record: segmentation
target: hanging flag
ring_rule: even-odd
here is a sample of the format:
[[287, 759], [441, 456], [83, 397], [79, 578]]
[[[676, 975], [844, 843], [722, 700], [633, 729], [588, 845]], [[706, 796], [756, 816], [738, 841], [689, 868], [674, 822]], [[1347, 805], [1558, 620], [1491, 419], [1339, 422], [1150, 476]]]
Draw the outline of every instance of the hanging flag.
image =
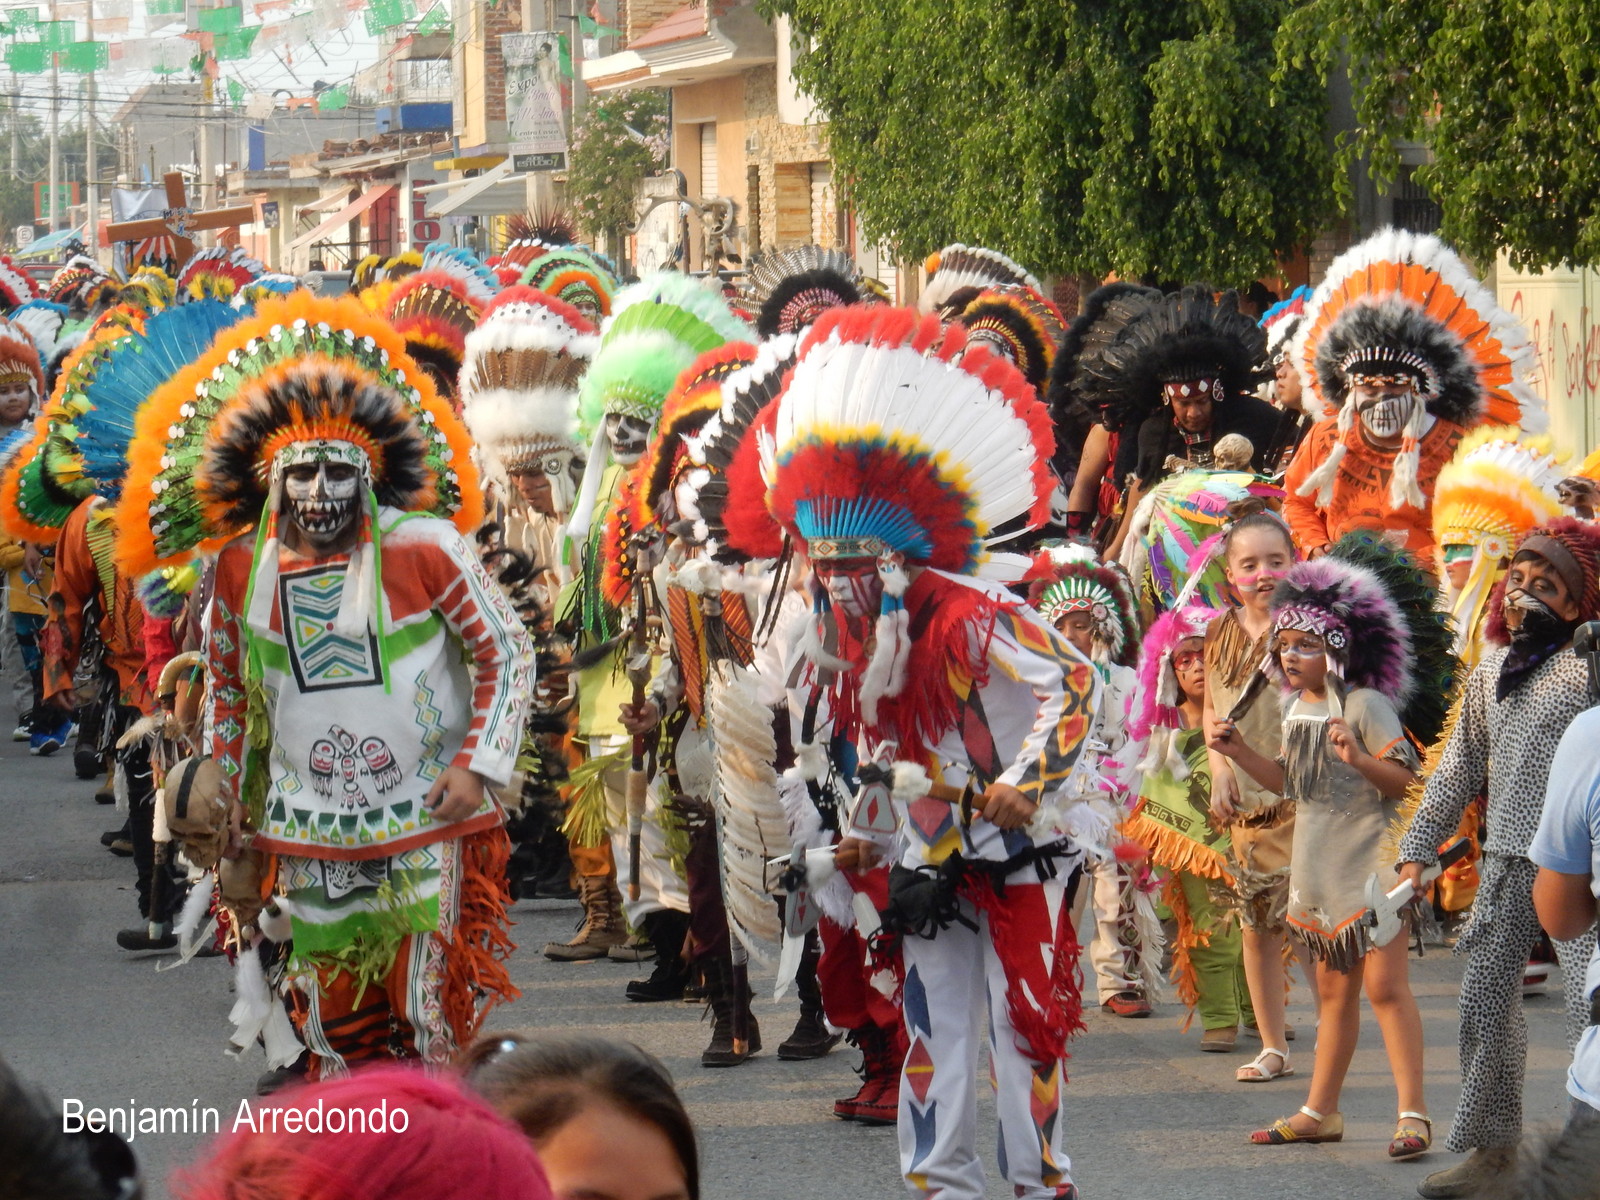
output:
[[252, 26], [228, 32], [214, 34], [213, 50], [217, 61], [240, 61], [249, 59], [254, 42], [261, 30], [261, 26]]
[[6, 63], [9, 70], [17, 74], [40, 74], [47, 70], [49, 65], [49, 52], [47, 46], [37, 42], [16, 42], [6, 46]]
[[239, 7], [206, 8], [198, 10], [196, 27], [199, 31], [217, 34], [229, 33], [241, 28], [243, 14]]
[[37, 22], [40, 44], [49, 48], [63, 50], [75, 41], [74, 23], [70, 21]]
[[101, 41], [82, 41], [69, 44], [58, 55], [58, 68], [71, 73], [85, 74], [104, 69], [109, 65], [109, 43]]
[[344, 85], [340, 85], [322, 92], [317, 98], [317, 107], [319, 111], [335, 111], [345, 109], [349, 102], [348, 88]]

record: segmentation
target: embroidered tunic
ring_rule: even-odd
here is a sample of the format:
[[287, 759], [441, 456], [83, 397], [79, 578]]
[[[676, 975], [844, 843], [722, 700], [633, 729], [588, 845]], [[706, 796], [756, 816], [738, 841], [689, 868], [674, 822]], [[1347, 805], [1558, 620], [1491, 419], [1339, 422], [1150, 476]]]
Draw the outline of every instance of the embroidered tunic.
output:
[[[492, 827], [503, 819], [491, 795], [474, 815], [460, 822], [437, 823], [422, 805], [430, 788], [449, 765], [469, 769], [502, 786], [511, 778], [531, 683], [531, 652], [519, 621], [465, 542], [447, 522], [385, 509], [380, 512], [381, 621], [361, 639], [340, 637], [333, 628], [346, 578], [348, 555], [317, 559], [282, 551], [268, 635], [245, 628], [255, 546], [254, 534], [234, 540], [219, 555], [208, 642], [213, 668], [213, 753], [253, 810], [259, 848], [322, 859], [361, 860], [385, 857]], [[259, 686], [258, 710], [247, 702]], [[259, 734], [246, 726], [263, 719]]]

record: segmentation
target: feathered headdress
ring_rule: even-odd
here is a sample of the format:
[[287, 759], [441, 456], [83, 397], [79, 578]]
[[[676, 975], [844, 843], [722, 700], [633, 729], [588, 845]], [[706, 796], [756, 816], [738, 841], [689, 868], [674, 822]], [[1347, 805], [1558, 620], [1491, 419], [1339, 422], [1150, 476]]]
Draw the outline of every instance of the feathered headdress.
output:
[[585, 247], [570, 245], [553, 249], [535, 260], [524, 269], [520, 282], [557, 297], [596, 321], [611, 314], [620, 286], [616, 270], [602, 255]]
[[[1457, 660], [1450, 650], [1451, 634], [1446, 617], [1436, 609], [1437, 589], [1409, 552], [1396, 549], [1385, 540], [1362, 533], [1347, 534], [1323, 557], [1294, 565], [1272, 594], [1273, 630], [1296, 629], [1322, 637], [1330, 672], [1345, 688], [1369, 688], [1386, 695], [1419, 745], [1430, 745], [1443, 724], [1457, 672]], [[1274, 658], [1272, 669], [1281, 682], [1281, 669]]]
[[187, 261], [176, 279], [176, 296], [178, 304], [203, 299], [231, 302], [236, 294], [264, 273], [266, 267], [239, 248], [217, 247], [201, 251]]
[[[1224, 404], [1228, 398], [1250, 393], [1268, 377], [1265, 334], [1255, 321], [1239, 312], [1237, 294], [1229, 290], [1216, 295], [1204, 285], [1190, 285], [1130, 311], [1114, 341], [1094, 356], [1081, 355], [1073, 378], [1074, 389], [1103, 424], [1115, 431], [1135, 428], [1163, 405], [1163, 383], [1184, 381], [1209, 386], [1220, 380], [1222, 396], [1213, 398]], [[1121, 312], [1132, 306], [1121, 302], [1116, 308]]]
[[[369, 453], [372, 491], [454, 521], [459, 529], [474, 530], [482, 523], [482, 502], [466, 429], [405, 349], [397, 333], [351, 297], [322, 298], [303, 293], [263, 301], [255, 313], [220, 333], [205, 354], [155, 391], [138, 413], [118, 517], [117, 561], [126, 573], [139, 577], [159, 568], [182, 565], [197, 546], [215, 547], [261, 517], [270, 484], [271, 450], [300, 440], [352, 441]], [[422, 483], [413, 467], [391, 479], [386, 441], [391, 431], [404, 442], [406, 456], [421, 438]], [[374, 389], [394, 395], [415, 431], [397, 431], [386, 404], [369, 396]], [[377, 424], [360, 424], [369, 412]], [[233, 467], [254, 464], [240, 475]]]
[[1162, 296], [1157, 289], [1115, 281], [1095, 289], [1084, 300], [1082, 309], [1067, 327], [1052, 362], [1045, 397], [1051, 413], [1057, 441], [1056, 468], [1064, 482], [1070, 485], [1075, 477], [1088, 431], [1093, 423], [1109, 424], [1108, 396], [1103, 386], [1096, 388], [1094, 363], [1111, 346], [1139, 313]]
[[395, 282], [421, 269], [423, 265], [423, 252], [413, 248], [409, 248], [384, 260], [376, 281], [385, 280], [391, 282]]
[[350, 291], [359, 292], [377, 282], [381, 275], [383, 259], [378, 255], [369, 253], [361, 258], [355, 265], [351, 272]]
[[8, 319], [0, 318], [0, 383], [8, 383], [15, 379], [26, 379], [31, 383], [36, 404], [46, 396], [45, 378], [39, 350], [29, 332], [22, 326]]
[[[965, 331], [956, 325], [942, 332], [937, 319], [904, 309], [875, 306], [830, 311], [805, 336], [778, 408], [773, 453], [766, 474], [771, 512], [792, 536], [805, 543], [812, 558], [902, 555], [905, 561], [963, 575], [980, 573], [990, 560], [989, 538], [1000, 525], [1019, 517], [1036, 526], [1048, 516], [1050, 435], [1047, 414], [1015, 367], [984, 347], [969, 346]], [[1008, 573], [1015, 579], [1022, 564], [1013, 562]]]
[[1148, 595], [1158, 608], [1166, 609], [1190, 601], [1221, 609], [1237, 599], [1228, 583], [1218, 551], [1230, 518], [1231, 506], [1255, 497], [1268, 502], [1281, 501], [1284, 490], [1247, 471], [1201, 469], [1182, 472], [1164, 479], [1143, 498], [1134, 512], [1120, 561], [1142, 595]]
[[1469, 428], [1485, 421], [1541, 432], [1547, 423], [1542, 402], [1530, 384], [1535, 355], [1519, 319], [1504, 310], [1452, 251], [1435, 237], [1390, 229], [1372, 236], [1336, 259], [1309, 302], [1292, 356], [1308, 390], [1308, 407], [1318, 418], [1336, 410], [1342, 437], [1299, 490], [1328, 504], [1348, 433], [1357, 419], [1348, 382], [1351, 373], [1411, 376], [1422, 401], [1407, 424], [1391, 478], [1390, 503], [1421, 507], [1425, 502], [1416, 477], [1424, 413]]
[[1083, 611], [1091, 616], [1093, 633], [1093, 648], [1095, 660], [1131, 667], [1137, 659], [1139, 622], [1136, 603], [1127, 575], [1118, 565], [1101, 563], [1092, 550], [1078, 543], [1043, 548], [1036, 554], [1027, 576], [1029, 602], [1051, 626], [1070, 614]]
[[570, 213], [557, 207], [536, 212], [513, 213], [506, 218], [504, 248], [489, 264], [504, 284], [515, 284], [520, 280], [522, 271], [531, 263], [554, 248], [569, 245], [576, 241], [577, 225]]
[[38, 297], [39, 289], [32, 277], [15, 265], [8, 256], [0, 256], [0, 308], [7, 313]]
[[1000, 287], [983, 291], [962, 310], [956, 319], [968, 330], [970, 343], [989, 345], [1014, 363], [1033, 387], [1042, 393], [1050, 374], [1058, 345], [1065, 333], [1065, 323], [1059, 310], [1038, 292], [1025, 287]]
[[1527, 530], [1563, 515], [1557, 487], [1569, 473], [1567, 459], [1553, 453], [1551, 440], [1545, 436], [1522, 436], [1513, 428], [1489, 426], [1473, 431], [1462, 441], [1453, 459], [1439, 473], [1433, 501], [1434, 538], [1447, 562], [1465, 546], [1472, 551], [1467, 583], [1451, 597], [1450, 610], [1456, 625], [1455, 653], [1467, 658], [1491, 591], [1509, 560], [1517, 538]]
[[592, 439], [587, 468], [570, 526], [573, 537], [586, 535], [593, 517], [600, 479], [609, 456], [609, 443], [604, 429], [605, 417], [613, 412], [655, 424], [667, 396], [681, 374], [700, 355], [729, 341], [748, 340], [750, 328], [733, 316], [722, 296], [689, 276], [667, 270], [631, 286], [617, 295], [614, 311], [603, 325], [599, 349], [580, 387], [580, 422]]
[[[478, 328], [467, 336], [461, 378], [462, 414], [478, 445], [508, 471], [536, 467], [550, 454], [560, 453], [569, 459], [578, 452], [577, 387], [599, 343], [594, 326], [569, 306], [529, 287], [515, 286], [502, 292], [485, 311]], [[564, 512], [570, 507], [571, 493], [558, 497], [558, 510]], [[559, 485], [566, 472], [551, 477]]]
[[776, 424], [778, 396], [797, 352], [799, 337], [786, 335], [761, 342], [753, 363], [729, 376], [722, 384], [720, 408], [690, 451], [707, 470], [707, 478], [696, 496], [705, 542], [716, 560], [731, 564], [781, 557], [785, 541], [784, 531], [768, 510], [761, 460], [763, 444], [770, 446]]
[[924, 265], [926, 280], [919, 301], [920, 311], [938, 313], [948, 319], [965, 307], [977, 293], [997, 286], [1024, 286], [1042, 294], [1042, 284], [1024, 268], [1002, 253], [987, 248], [971, 247], [957, 243], [945, 247], [927, 258]]
[[1301, 286], [1294, 289], [1287, 298], [1268, 308], [1261, 318], [1260, 324], [1266, 335], [1268, 361], [1275, 365], [1284, 357], [1288, 355], [1304, 319], [1307, 304], [1313, 293], [1311, 287]]
[[175, 302], [177, 293], [175, 280], [161, 268], [150, 265], [139, 266], [122, 288], [120, 298], [121, 302], [135, 304], [150, 312], [158, 311], [170, 306]]
[[85, 307], [92, 306], [95, 294], [105, 286], [114, 282], [96, 260], [79, 254], [71, 257], [53, 275], [44, 289], [45, 298], [70, 307], [76, 304]]
[[468, 334], [476, 327], [487, 300], [476, 294], [467, 281], [455, 272], [426, 267], [403, 278], [388, 295], [385, 316], [404, 339], [408, 353], [432, 375], [435, 384], [443, 393], [454, 397]]
[[1165, 767], [1181, 780], [1189, 774], [1186, 760], [1172, 752], [1173, 734], [1183, 726], [1180, 709], [1183, 697], [1172, 659], [1177, 649], [1185, 640], [1204, 637], [1211, 621], [1223, 614], [1220, 609], [1194, 604], [1160, 613], [1146, 633], [1139, 650], [1137, 685], [1129, 712], [1127, 731], [1130, 742], [1144, 744], [1144, 753], [1134, 756], [1139, 771], [1152, 771]]
[[70, 314], [64, 305], [47, 300], [37, 299], [27, 302], [10, 314], [10, 319], [27, 333], [37, 348], [46, 376], [47, 386], [41, 394], [49, 391], [51, 364], [58, 354], [60, 337]]
[[745, 306], [756, 313], [756, 329], [766, 339], [781, 333], [798, 333], [810, 325], [827, 309], [859, 303], [863, 298], [860, 269], [848, 251], [808, 245], [783, 250], [759, 252], [750, 259], [741, 298]]

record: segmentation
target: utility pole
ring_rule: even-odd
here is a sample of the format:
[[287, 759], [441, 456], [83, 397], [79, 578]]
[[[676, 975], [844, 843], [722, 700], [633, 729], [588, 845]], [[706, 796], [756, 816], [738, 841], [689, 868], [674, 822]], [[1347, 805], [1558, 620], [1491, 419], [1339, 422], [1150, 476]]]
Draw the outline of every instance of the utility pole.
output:
[[17, 77], [13, 71], [10, 77], [11, 81], [9, 109], [10, 117], [10, 172], [13, 179], [19, 178], [20, 145], [19, 132], [19, 101]]
[[[90, 257], [97, 258], [99, 242], [98, 234], [99, 198], [96, 137], [96, 114], [97, 85], [95, 72], [91, 70], [86, 79], [86, 104], [85, 111], [86, 145], [85, 171], [86, 223], [85, 235]], [[92, 43], [94, 39], [94, 6], [92, 0], [86, 5], [87, 21], [87, 40]]]
[[[48, 216], [49, 232], [54, 233], [58, 227], [60, 171], [59, 119], [60, 111], [59, 76], [54, 49], [51, 50], [51, 91], [49, 133], [49, 153], [47, 210]], [[50, 11], [52, 24], [56, 19], [56, 1], [51, 0]]]

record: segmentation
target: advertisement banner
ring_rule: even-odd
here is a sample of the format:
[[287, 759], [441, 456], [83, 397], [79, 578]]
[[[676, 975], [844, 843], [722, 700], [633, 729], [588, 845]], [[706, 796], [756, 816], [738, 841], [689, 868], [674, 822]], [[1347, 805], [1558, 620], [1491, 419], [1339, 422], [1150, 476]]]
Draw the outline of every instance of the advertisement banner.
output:
[[[113, 223], [159, 218], [163, 216], [167, 205], [165, 189], [158, 187], [144, 189], [112, 188], [110, 194], [111, 218]], [[130, 243], [119, 242], [113, 244], [113, 262], [118, 271], [126, 272], [128, 265], [128, 256], [133, 247]]]
[[506, 104], [508, 135], [514, 171], [564, 170], [568, 147], [560, 66], [560, 43], [555, 32], [502, 34], [502, 54], [506, 71]]

